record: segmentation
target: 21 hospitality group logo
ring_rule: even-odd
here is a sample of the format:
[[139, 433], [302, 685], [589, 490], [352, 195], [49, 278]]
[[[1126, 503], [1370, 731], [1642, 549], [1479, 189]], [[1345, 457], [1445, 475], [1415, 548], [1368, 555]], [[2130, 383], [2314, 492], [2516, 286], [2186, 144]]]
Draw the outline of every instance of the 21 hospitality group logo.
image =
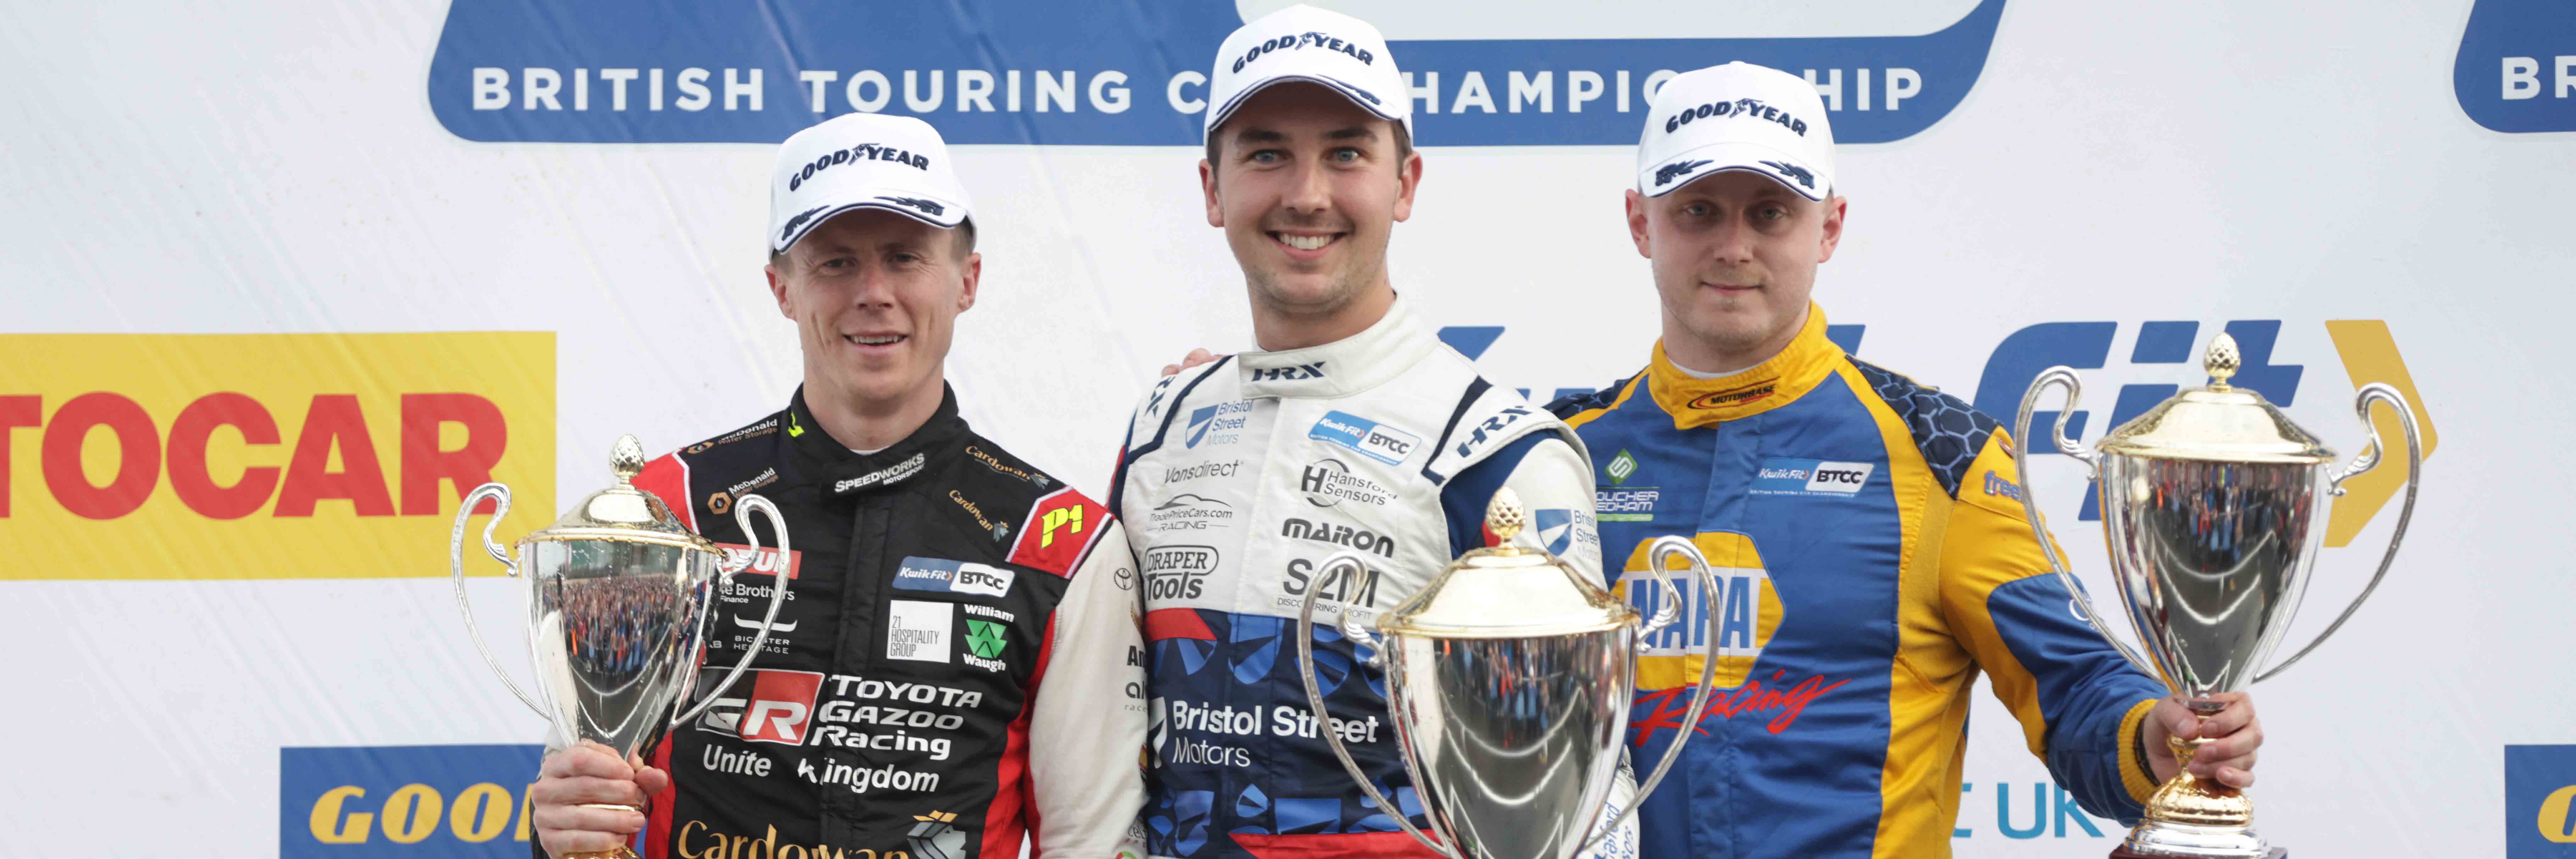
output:
[[[514, 507], [499, 533], [524, 533], [543, 526], [554, 515], [554, 335], [541, 332], [462, 333], [185, 335], [61, 334], [0, 336], [0, 552], [37, 561], [0, 567], [0, 579], [346, 578], [444, 576], [449, 525], [465, 492], [487, 480], [504, 481], [514, 490]], [[499, 565], [469, 561], [469, 572], [498, 576]]]
[[[616, 0], [457, 0], [451, 5], [426, 77], [430, 109], [449, 132], [473, 141], [607, 143], [774, 142], [825, 118], [855, 111], [929, 117], [951, 144], [1197, 145], [1206, 101], [1209, 52], [1235, 27], [1279, 4], [1205, 2], [1122, 7], [1012, 0], [938, 4], [893, 4], [792, 0], [763, 4], [685, 4], [642, 15]], [[1679, 72], [1737, 59], [1805, 74], [1821, 92], [1841, 143], [1901, 140], [1932, 126], [1959, 104], [1983, 72], [2005, 0], [1953, 0], [1833, 12], [1704, 38], [1710, 19], [1691, 3], [1630, 0], [1631, 9], [1583, 16], [1636, 23], [1623, 31], [1563, 38], [1573, 10], [1547, 16], [1471, 3], [1335, 3], [1386, 31], [1413, 98], [1418, 139], [1428, 145], [1633, 145], [1641, 113], [1660, 83]], [[1906, 35], [1847, 35], [1855, 21], [1862, 30]]]

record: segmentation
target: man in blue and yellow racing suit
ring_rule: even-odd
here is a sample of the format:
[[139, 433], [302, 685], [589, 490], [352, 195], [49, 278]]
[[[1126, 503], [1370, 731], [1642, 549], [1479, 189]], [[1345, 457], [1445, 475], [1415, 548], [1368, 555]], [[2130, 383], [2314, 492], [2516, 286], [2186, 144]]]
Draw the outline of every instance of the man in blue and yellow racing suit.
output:
[[[2166, 736], [2210, 739], [2190, 764], [2193, 773], [2245, 787], [2262, 731], [2241, 693], [2205, 720], [2168, 698], [2161, 683], [2136, 671], [2081, 618], [2026, 524], [2008, 436], [1960, 400], [1849, 356], [1825, 337], [1826, 317], [1809, 299], [1816, 268], [1836, 247], [1847, 202], [1832, 194], [1832, 139], [1817, 92], [1798, 76], [1736, 62], [1675, 77], [1658, 92], [1640, 148], [1638, 187], [1626, 196], [1632, 239], [1652, 262], [1664, 331], [1646, 369], [1597, 393], [1553, 405], [1593, 454], [1604, 567], [1626, 600], [1651, 612], [1661, 591], [1643, 583], [1646, 546], [1664, 534], [1690, 537], [1717, 566], [1721, 587], [1714, 630], [1702, 609], [1649, 642], [1632, 717], [1633, 756], [1654, 761], [1685, 727], [1696, 733], [1668, 781], [1643, 805], [1640, 855], [1710, 857], [1946, 857], [1960, 797], [1969, 694], [1980, 670], [2021, 726], [2028, 746], [2089, 812], [2133, 822], [2152, 787], [2178, 770]], [[1721, 693], [1698, 726], [1679, 724], [1704, 658], [1718, 658]]]

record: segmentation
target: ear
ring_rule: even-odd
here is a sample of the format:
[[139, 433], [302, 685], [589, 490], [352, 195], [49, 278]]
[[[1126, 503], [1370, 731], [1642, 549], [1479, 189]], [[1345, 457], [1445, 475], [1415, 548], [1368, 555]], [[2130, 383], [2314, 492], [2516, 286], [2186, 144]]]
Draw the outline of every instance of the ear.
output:
[[1399, 167], [1399, 195], [1393, 211], [1393, 220], [1399, 222], [1408, 220], [1423, 172], [1424, 160], [1419, 150], [1413, 150]]
[[1640, 193], [1633, 189], [1624, 191], [1625, 213], [1632, 241], [1640, 255], [1649, 259], [1653, 257], [1648, 230], [1647, 207], [1649, 203]]
[[1223, 214], [1218, 197], [1216, 167], [1209, 161], [1203, 158], [1199, 163], [1198, 167], [1203, 189], [1206, 219], [1210, 227], [1222, 228], [1225, 226]]
[[1830, 260], [1838, 246], [1847, 211], [1847, 197], [1835, 196], [1825, 202], [1825, 217], [1822, 230], [1820, 263]]
[[776, 263], [764, 265], [764, 271], [770, 290], [782, 316], [791, 320], [795, 318], [789, 297], [786, 279]]
[[962, 286], [957, 310], [961, 313], [970, 309], [974, 306], [978, 293], [981, 269], [981, 252], [973, 252], [963, 261], [962, 274]]

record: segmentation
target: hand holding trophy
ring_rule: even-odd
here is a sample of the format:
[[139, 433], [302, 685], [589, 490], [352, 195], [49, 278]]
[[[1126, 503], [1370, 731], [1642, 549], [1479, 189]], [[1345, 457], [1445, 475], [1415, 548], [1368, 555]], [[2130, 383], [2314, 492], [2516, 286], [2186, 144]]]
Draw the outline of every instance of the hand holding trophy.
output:
[[[510, 491], [500, 483], [484, 483], [466, 496], [452, 531], [451, 564], [459, 607], [478, 650], [515, 696], [552, 722], [558, 735], [570, 742], [597, 742], [630, 759], [670, 729], [698, 715], [740, 676], [763, 647], [787, 589], [775, 587], [759, 634], [718, 685], [687, 711], [666, 717], [693, 693], [714, 586], [750, 566], [760, 553], [750, 514], [756, 509], [770, 521], [782, 556], [789, 552], [788, 533], [776, 507], [757, 494], [738, 498], [733, 512], [753, 550], [733, 562], [712, 542], [687, 530], [659, 499], [630, 485], [646, 461], [640, 444], [632, 435], [619, 438], [611, 458], [618, 483], [587, 498], [550, 526], [518, 541], [516, 560], [491, 535], [509, 508]], [[530, 696], [504, 670], [478, 630], [466, 593], [462, 554], [469, 516], [487, 497], [497, 505], [483, 536], [484, 549], [530, 586], [528, 632], [540, 696]], [[621, 849], [577, 857], [632, 859], [632, 851]]]
[[[2181, 392], [2111, 432], [2088, 454], [2067, 437], [2064, 426], [2081, 394], [2075, 371], [2059, 365], [2043, 372], [2024, 396], [2014, 428], [2026, 516], [2054, 570], [2080, 605], [2085, 618], [2141, 670], [2161, 678], [2178, 699], [2205, 716], [2221, 707], [2214, 697], [2275, 676], [2333, 634], [2370, 595], [2390, 567], [2415, 505], [2422, 454], [2414, 413], [2394, 387], [2376, 383], [2362, 387], [2355, 402], [2371, 442], [2349, 467], [2334, 469], [2335, 455], [2256, 392], [2229, 385], [2240, 360], [2233, 337], [2221, 333], [2205, 358], [2211, 385]], [[2354, 601], [2315, 640], [2272, 669], [2256, 672], [2290, 627], [2321, 541], [2320, 514], [2345, 481], [2376, 466], [2385, 450], [2369, 417], [2374, 402], [2392, 405], [2406, 436], [2408, 466], [2405, 501], [2377, 571]], [[2084, 463], [2097, 480], [2116, 591], [2148, 655], [2145, 659], [2110, 633], [2046, 535], [2032, 491], [2027, 435], [2038, 398], [2052, 384], [2068, 388], [2068, 402], [2050, 436], [2056, 450]], [[2146, 800], [2144, 820], [2112, 855], [2256, 859], [2286, 855], [2253, 832], [2250, 801], [2241, 791], [2183, 770]], [[2177, 759], [2187, 766], [2201, 740], [2170, 740]]]
[[[1390, 816], [1424, 846], [1452, 859], [1570, 859], [1614, 833], [1656, 787], [1693, 733], [1684, 729], [1638, 791], [1635, 802], [1593, 834], [1617, 771], [1635, 687], [1633, 668], [1647, 636], [1679, 620], [1682, 592], [1665, 569], [1673, 555], [1683, 555], [1699, 580], [1712, 623], [1723, 615], [1713, 600], [1720, 591], [1705, 558], [1683, 537], [1660, 537], [1648, 551], [1648, 568], [1673, 598], [1644, 626], [1634, 610], [1567, 563], [1549, 554], [1515, 547], [1510, 541], [1526, 525], [1526, 513], [1513, 490], [1504, 487], [1489, 505], [1486, 524], [1501, 545], [1469, 551], [1379, 622], [1374, 633], [1345, 617], [1339, 628], [1368, 651], [1367, 665], [1385, 668], [1388, 706], [1410, 780], [1425, 797], [1436, 842], [1399, 813]], [[1308, 701], [1319, 721], [1330, 718], [1315, 679], [1312, 645], [1316, 589], [1308, 589], [1295, 637]], [[1365, 776], [1333, 730], [1318, 732], [1377, 808], [1396, 809]], [[1716, 659], [1708, 658], [1683, 725], [1697, 725], [1710, 701]], [[1363, 555], [1342, 551], [1323, 563], [1321, 575], [1356, 575], [1364, 565]]]

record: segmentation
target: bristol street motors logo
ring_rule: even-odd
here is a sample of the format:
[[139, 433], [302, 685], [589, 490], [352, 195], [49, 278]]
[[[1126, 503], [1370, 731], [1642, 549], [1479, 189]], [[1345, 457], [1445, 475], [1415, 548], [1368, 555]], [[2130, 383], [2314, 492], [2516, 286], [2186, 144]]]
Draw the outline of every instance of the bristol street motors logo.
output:
[[[1734, 533], [1712, 532], [1697, 535], [1693, 541], [1709, 559], [1720, 593], [1710, 600], [1686, 567], [1672, 571], [1672, 579], [1681, 587], [1678, 621], [1644, 638], [1638, 665], [1638, 697], [1632, 718], [1635, 742], [1640, 745], [1657, 729], [1679, 729], [1706, 658], [1718, 660], [1713, 685], [1724, 692], [1714, 695], [1704, 720], [1744, 716], [1767, 717], [1766, 730], [1776, 735], [1789, 729], [1812, 701], [1849, 681], [1810, 675], [1802, 679], [1790, 677], [1788, 670], [1776, 670], [1764, 677], [1754, 677], [1754, 667], [1780, 625], [1785, 610], [1749, 537]], [[1613, 590], [1634, 609], [1650, 619], [1675, 598], [1645, 566], [1651, 541], [1639, 541]]]
[[1190, 415], [1185, 440], [1185, 448], [1195, 448], [1204, 441], [1211, 445], [1230, 444], [1238, 440], [1242, 429], [1246, 426], [1253, 403], [1247, 400], [1206, 406], [1195, 410]]
[[[797, 746], [804, 743], [824, 674], [816, 672], [768, 670], [747, 670], [737, 681], [710, 705], [698, 722], [698, 729], [747, 741]], [[702, 668], [698, 688], [712, 691], [729, 671], [729, 667]]]

